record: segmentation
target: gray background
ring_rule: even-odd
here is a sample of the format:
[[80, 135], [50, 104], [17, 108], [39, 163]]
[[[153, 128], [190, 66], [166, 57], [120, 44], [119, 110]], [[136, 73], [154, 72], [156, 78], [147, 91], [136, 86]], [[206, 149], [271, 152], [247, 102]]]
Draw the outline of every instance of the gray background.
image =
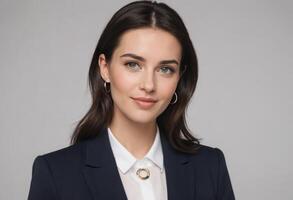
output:
[[[196, 136], [202, 138], [202, 143], [222, 149], [225, 155], [236, 197], [242, 200], [258, 200], [293, 199], [292, 187], [293, 183], [293, 157], [290, 153], [292, 141], [293, 120], [292, 111], [293, 103], [292, 86], [293, 82], [292, 35], [293, 1], [232, 0], [166, 1], [169, 5], [176, 9], [186, 23], [198, 54], [200, 75], [197, 90], [188, 112], [188, 123]], [[101, 31], [114, 12], [128, 1], [28, 0], [24, 1], [1, 0], [0, 7], [0, 144], [1, 169], [0, 180], [0, 199], [7, 199], [11, 200], [26, 199], [29, 188], [33, 159], [38, 155], [59, 149], [68, 145], [70, 136], [76, 123], [86, 112], [90, 104], [90, 98], [87, 86], [87, 74], [92, 55]]]

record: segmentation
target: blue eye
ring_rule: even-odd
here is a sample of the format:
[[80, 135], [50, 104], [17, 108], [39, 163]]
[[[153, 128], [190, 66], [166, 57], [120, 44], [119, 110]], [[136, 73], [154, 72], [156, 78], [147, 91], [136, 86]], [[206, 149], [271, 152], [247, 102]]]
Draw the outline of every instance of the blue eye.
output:
[[129, 67], [134, 69], [137, 64], [137, 66], [139, 65], [135, 62], [128, 62], [124, 64]]
[[163, 67], [160, 69], [165, 69], [163, 70], [165, 74], [165, 71], [167, 74], [171, 74], [174, 73], [174, 69], [170, 67]]
[[[171, 67], [167, 66], [163, 66], [165, 67], [161, 67], [160, 70], [163, 70], [161, 71], [165, 74], [172, 74], [176, 71]], [[135, 62], [126, 62], [125, 65], [126, 66], [132, 70], [136, 70], [134, 71], [138, 70], [139, 64]]]

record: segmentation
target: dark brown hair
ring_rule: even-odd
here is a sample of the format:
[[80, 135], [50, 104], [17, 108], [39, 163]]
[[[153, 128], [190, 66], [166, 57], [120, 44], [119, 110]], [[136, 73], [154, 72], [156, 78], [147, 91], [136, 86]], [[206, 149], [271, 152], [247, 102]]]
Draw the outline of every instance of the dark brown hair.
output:
[[176, 12], [166, 4], [149, 1], [135, 1], [124, 6], [115, 13], [106, 26], [100, 37], [92, 59], [89, 71], [89, 78], [88, 80], [92, 97], [92, 104], [89, 110], [83, 118], [78, 123], [71, 137], [71, 144], [75, 144], [88, 139], [94, 138], [99, 132], [100, 128], [106, 128], [111, 122], [113, 115], [113, 101], [111, 95], [105, 92], [104, 85], [104, 81], [101, 76], [98, 61], [99, 55], [104, 53], [107, 61], [111, 61], [112, 55], [115, 49], [119, 45], [119, 40], [124, 32], [133, 29], [149, 27], [156, 27], [168, 32], [177, 38], [180, 43], [182, 48], [180, 68], [180, 79], [177, 86], [176, 91], [178, 98], [177, 102], [168, 106], [165, 111], [158, 116], [157, 121], [159, 127], [166, 136], [173, 147], [179, 151], [189, 153], [195, 153], [200, 144], [198, 139], [193, 136], [188, 129], [186, 124], [185, 113], [191, 98], [195, 90], [198, 78], [198, 67], [196, 54], [187, 30], [181, 18]]

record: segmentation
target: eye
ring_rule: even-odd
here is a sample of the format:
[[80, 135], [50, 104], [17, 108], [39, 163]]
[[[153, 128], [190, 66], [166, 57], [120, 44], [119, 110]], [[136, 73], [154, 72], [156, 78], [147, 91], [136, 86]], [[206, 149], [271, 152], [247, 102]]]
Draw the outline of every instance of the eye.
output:
[[167, 74], [171, 74], [175, 72], [176, 71], [172, 68], [167, 66], [165, 67], [163, 67], [161, 68], [163, 72]]
[[126, 62], [125, 65], [130, 68], [133, 69], [135, 69], [137, 65], [138, 67], [139, 65], [135, 62]]

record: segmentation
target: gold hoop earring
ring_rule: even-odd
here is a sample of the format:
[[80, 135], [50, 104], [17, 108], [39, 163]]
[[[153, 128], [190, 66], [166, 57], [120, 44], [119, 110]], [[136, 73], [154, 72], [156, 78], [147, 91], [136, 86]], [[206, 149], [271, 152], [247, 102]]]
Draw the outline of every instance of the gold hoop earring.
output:
[[[104, 88], [106, 92], [106, 93], [110, 93], [110, 82], [106, 82], [105, 80], [104, 84]], [[109, 83], [109, 89], [107, 89], [107, 83]]]
[[175, 97], [175, 101], [169, 104], [175, 104], [177, 102], [178, 98], [178, 96], [176, 92], [174, 93]]

